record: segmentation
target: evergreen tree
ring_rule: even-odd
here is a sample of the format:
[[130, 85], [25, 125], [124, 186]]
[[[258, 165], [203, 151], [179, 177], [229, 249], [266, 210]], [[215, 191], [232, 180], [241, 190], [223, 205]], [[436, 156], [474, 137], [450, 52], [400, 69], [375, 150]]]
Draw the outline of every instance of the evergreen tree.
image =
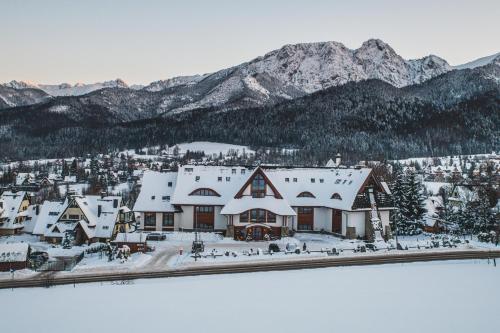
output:
[[420, 223], [423, 216], [426, 211], [424, 202], [423, 187], [422, 185], [414, 173], [410, 173], [407, 179], [404, 196], [405, 196], [405, 209], [404, 211], [407, 218], [408, 219], [418, 224]]

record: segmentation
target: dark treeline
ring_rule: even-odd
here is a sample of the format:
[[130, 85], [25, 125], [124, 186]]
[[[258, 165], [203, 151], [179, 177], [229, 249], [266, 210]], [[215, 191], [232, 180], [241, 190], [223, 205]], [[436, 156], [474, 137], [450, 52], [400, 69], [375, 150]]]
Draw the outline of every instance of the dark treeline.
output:
[[4, 111], [0, 113], [0, 157], [12, 159], [45, 158], [81, 155], [127, 148], [139, 148], [152, 145], [167, 144], [201, 140], [224, 142], [259, 147], [299, 148], [293, 158], [303, 164], [312, 164], [325, 161], [338, 152], [351, 161], [362, 159], [374, 160], [395, 159], [417, 156], [437, 156], [489, 152], [500, 149], [500, 97], [498, 85], [485, 84], [481, 79], [453, 82], [446, 86], [441, 77], [419, 86], [399, 89], [381, 81], [375, 80], [347, 84], [273, 106], [259, 108], [228, 110], [204, 109], [184, 112], [179, 114], [129, 122], [113, 123], [105, 108], [90, 105], [79, 111], [77, 119], [72, 113], [49, 112], [39, 106], [17, 110]]

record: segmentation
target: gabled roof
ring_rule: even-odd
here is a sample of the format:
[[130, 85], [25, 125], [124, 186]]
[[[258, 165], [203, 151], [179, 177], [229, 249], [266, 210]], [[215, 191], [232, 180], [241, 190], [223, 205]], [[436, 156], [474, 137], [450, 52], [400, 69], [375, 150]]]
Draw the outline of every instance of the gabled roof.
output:
[[29, 243], [7, 243], [5, 244], [0, 244], [0, 262], [26, 262], [29, 250]]
[[68, 204], [68, 199], [64, 202], [54, 201], [45, 201], [40, 207], [39, 214], [35, 221], [35, 224], [33, 228], [32, 233], [36, 235], [44, 235], [48, 228], [48, 226], [54, 225], [58, 220], [60, 216], [67, 206]]
[[[184, 205], [217, 205], [222, 206], [229, 202], [234, 197], [237, 192], [249, 178], [253, 170], [245, 167], [217, 166], [206, 166], [186, 165], [179, 168], [177, 179], [178, 186], [175, 187], [174, 195], [172, 200], [173, 204]], [[189, 194], [200, 188], [209, 188], [217, 192], [221, 196], [193, 196]]]
[[[143, 176], [141, 190], [134, 206], [134, 211], [141, 212], [174, 212], [175, 208], [172, 204], [172, 199], [177, 181], [177, 172], [166, 172], [166, 173], [151, 171], [146, 171]], [[169, 182], [173, 183], [171, 187], [167, 186]], [[167, 200], [169, 196], [171, 200]]]
[[3, 203], [3, 209], [0, 209], [0, 219], [5, 222], [0, 226], [1, 229], [18, 229], [23, 227], [23, 223], [15, 223], [17, 215], [19, 216], [21, 205], [24, 199], [27, 198], [27, 192], [23, 191], [16, 192], [8, 191], [4, 191], [0, 197], [0, 199]]
[[[265, 169], [264, 167], [264, 172], [292, 207], [297, 206], [318, 206], [344, 210], [351, 210], [356, 196], [365, 182], [371, 174], [371, 169], [367, 168], [356, 169], [352, 168], [285, 168]], [[303, 192], [310, 192], [317, 198], [303, 197], [296, 197]], [[342, 200], [332, 199], [333, 193], [337, 193], [341, 196]]]
[[236, 198], [241, 198], [245, 190], [252, 182], [255, 177], [259, 174], [263, 177], [265, 182], [272, 190], [274, 194], [275, 198], [279, 199], [283, 198], [279, 192], [274, 185], [260, 167], [257, 167], [251, 175], [239, 190], [235, 197]]
[[250, 196], [244, 196], [240, 198], [234, 198], [225, 205], [221, 211], [221, 214], [226, 215], [240, 214], [241, 213], [251, 209], [264, 209], [272, 212], [278, 215], [291, 216], [295, 216], [296, 214], [285, 199], [278, 199], [273, 196], [267, 196], [263, 198], [254, 198]]

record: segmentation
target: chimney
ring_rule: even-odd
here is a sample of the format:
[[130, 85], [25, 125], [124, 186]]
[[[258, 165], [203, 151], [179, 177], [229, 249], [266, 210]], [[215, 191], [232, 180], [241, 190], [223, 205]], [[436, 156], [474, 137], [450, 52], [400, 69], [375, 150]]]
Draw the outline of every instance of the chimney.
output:
[[100, 217], [102, 210], [102, 205], [99, 204], [98, 207], [98, 211], [97, 216]]
[[118, 207], [118, 199], [114, 199], [113, 202], [113, 207], [116, 208]]
[[337, 153], [336, 157], [335, 158], [335, 162], [336, 166], [340, 166], [341, 162], [341, 157], [340, 153]]

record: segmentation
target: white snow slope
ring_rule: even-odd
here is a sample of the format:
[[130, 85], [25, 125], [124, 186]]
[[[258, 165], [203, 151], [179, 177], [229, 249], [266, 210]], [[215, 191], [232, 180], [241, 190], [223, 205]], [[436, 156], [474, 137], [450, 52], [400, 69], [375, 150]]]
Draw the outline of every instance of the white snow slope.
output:
[[126, 286], [114, 283], [73, 285], [48, 288], [0, 290], [0, 305], [2, 317], [2, 332], [73, 333], [86, 332], [97, 328], [97, 332], [272, 332], [278, 333], [309, 332], [399, 332], [403, 333], [420, 332], [496, 332], [500, 321], [498, 314], [500, 269], [484, 261], [462, 261], [319, 269], [309, 270], [190, 277], [134, 281]]

